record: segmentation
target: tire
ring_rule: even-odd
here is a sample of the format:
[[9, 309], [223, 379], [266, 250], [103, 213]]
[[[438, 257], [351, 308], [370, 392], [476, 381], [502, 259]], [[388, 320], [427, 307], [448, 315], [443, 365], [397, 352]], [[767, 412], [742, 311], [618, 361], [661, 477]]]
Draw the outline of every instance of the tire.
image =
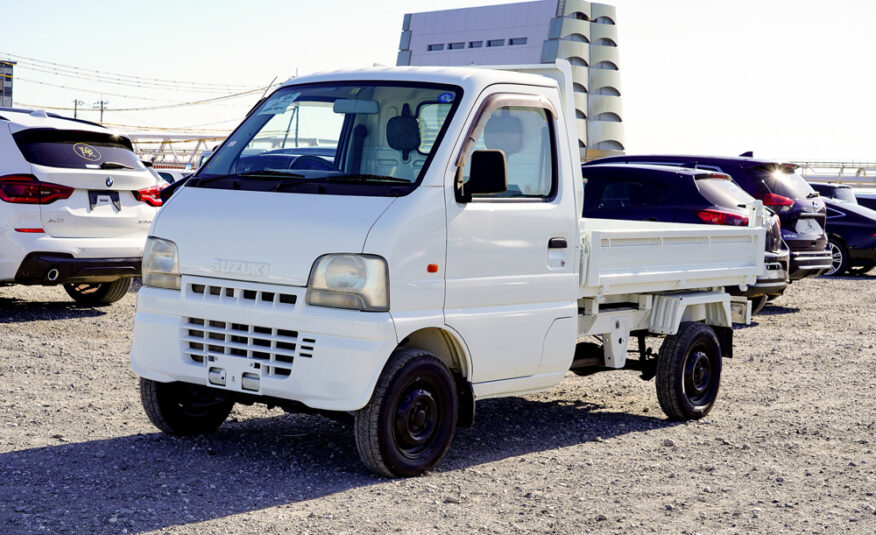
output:
[[449, 370], [433, 355], [417, 349], [405, 349], [394, 352], [381, 374], [369, 403], [355, 414], [354, 435], [361, 461], [376, 474], [388, 477], [406, 477], [420, 475], [436, 466], [448, 450], [454, 434], [458, 413], [458, 396], [454, 380]]
[[698, 322], [683, 322], [679, 327], [678, 334], [666, 337], [660, 349], [657, 366], [656, 385], [658, 401], [665, 414], [672, 420], [690, 420], [703, 418], [710, 411], [718, 394], [722, 362], [720, 345], [713, 328]]
[[755, 315], [761, 312], [766, 305], [770, 297], [766, 295], [760, 295], [762, 296], [748, 298], [752, 305], [752, 315]]
[[864, 264], [866, 265], [854, 266], [848, 268], [849, 273], [855, 275], [864, 275], [871, 271], [876, 265], [876, 264]]
[[831, 268], [824, 272], [824, 276], [836, 276], [844, 274], [848, 269], [849, 255], [845, 245], [834, 237], [828, 237], [828, 249], [830, 250], [832, 257], [832, 264]]
[[181, 383], [161, 383], [147, 379], [140, 378], [140, 392], [142, 405], [151, 422], [160, 430], [170, 435], [189, 436], [206, 434], [215, 431], [225, 420], [234, 406], [234, 402], [224, 398], [219, 391], [204, 386]]
[[129, 277], [124, 277], [108, 283], [70, 283], [64, 284], [64, 288], [68, 295], [74, 299], [78, 304], [97, 306], [108, 305], [117, 301], [126, 295], [132, 284], [133, 279]]

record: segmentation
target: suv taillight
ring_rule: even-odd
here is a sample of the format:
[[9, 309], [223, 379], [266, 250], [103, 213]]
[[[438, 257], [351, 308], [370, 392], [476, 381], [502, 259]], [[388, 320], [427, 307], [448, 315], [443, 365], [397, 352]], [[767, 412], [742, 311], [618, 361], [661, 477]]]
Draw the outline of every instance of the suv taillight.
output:
[[160, 193], [163, 188], [157, 185], [138, 190], [132, 192], [136, 200], [148, 204], [148, 205], [157, 207], [162, 205], [162, 200], [160, 196]]
[[42, 182], [32, 176], [24, 175], [7, 175], [0, 178], [0, 200], [11, 203], [26, 204], [49, 204], [57, 200], [66, 199], [72, 195], [74, 188], [57, 184]]
[[749, 222], [749, 217], [731, 213], [715, 210], [701, 210], [695, 211], [696, 215], [706, 224], [711, 224], [737, 226], [747, 226]]
[[754, 196], [761, 200], [765, 206], [773, 207], [779, 211], [786, 211], [793, 207], [795, 203], [792, 199], [772, 193], [762, 193]]

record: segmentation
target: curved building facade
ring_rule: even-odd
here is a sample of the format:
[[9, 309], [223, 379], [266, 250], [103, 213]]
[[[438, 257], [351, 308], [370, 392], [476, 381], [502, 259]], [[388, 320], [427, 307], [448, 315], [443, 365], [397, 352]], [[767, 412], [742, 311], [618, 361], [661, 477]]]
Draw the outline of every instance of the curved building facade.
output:
[[580, 0], [541, 0], [537, 1], [409, 14], [404, 17], [397, 64], [422, 66], [509, 65], [552, 63], [558, 59], [568, 60], [572, 66], [574, 97], [580, 155], [583, 160], [622, 153], [625, 149], [616, 10], [614, 6]]

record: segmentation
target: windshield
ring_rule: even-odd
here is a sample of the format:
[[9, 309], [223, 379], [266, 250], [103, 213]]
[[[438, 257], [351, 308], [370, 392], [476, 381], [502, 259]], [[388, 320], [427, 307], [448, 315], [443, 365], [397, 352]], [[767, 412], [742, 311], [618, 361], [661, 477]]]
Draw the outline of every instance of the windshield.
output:
[[853, 192], [851, 187], [837, 186], [839, 187], [835, 187], [829, 196], [837, 200], [853, 204], [857, 204], [857, 200]]
[[[398, 195], [399, 186], [411, 191], [423, 174], [454, 112], [463, 91], [458, 87], [423, 83], [347, 82], [285, 87], [275, 92], [260, 105], [223, 144], [196, 176], [194, 186], [258, 190], [381, 195], [381, 184], [384, 190], [391, 186]], [[319, 190], [310, 187], [319, 183]]]
[[816, 192], [797, 171], [795, 166], [786, 165], [788, 166], [767, 166], [761, 169], [757, 174], [767, 186], [770, 192], [787, 197], [791, 199], [803, 199], [816, 196]]

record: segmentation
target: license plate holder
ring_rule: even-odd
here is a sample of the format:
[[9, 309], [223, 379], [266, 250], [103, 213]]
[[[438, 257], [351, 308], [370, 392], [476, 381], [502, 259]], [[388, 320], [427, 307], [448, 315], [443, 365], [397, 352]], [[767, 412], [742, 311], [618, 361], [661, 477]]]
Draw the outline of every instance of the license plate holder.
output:
[[121, 206], [119, 192], [115, 191], [99, 191], [91, 190], [88, 191], [89, 203], [89, 208], [92, 212], [97, 206], [108, 205], [112, 205], [117, 211], [121, 211]]

